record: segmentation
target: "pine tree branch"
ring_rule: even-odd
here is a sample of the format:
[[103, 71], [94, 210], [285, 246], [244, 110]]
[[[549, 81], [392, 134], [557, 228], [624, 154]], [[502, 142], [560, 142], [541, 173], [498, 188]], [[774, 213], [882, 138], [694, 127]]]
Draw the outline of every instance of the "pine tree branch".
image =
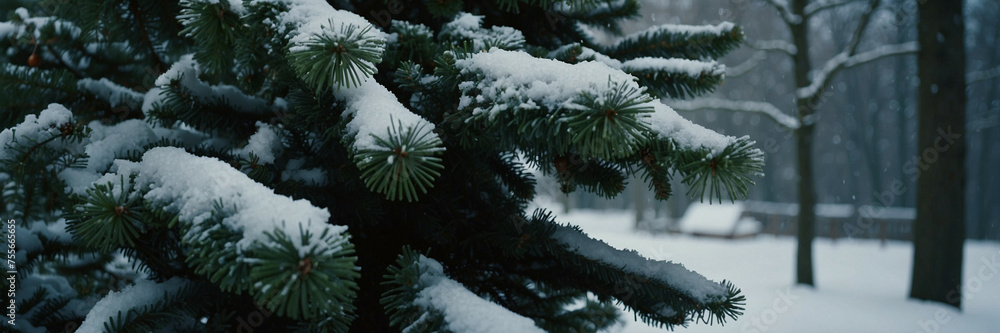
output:
[[62, 57], [62, 53], [54, 51], [51, 46], [47, 45], [44, 48], [61, 64], [63, 68], [65, 68], [76, 76], [77, 79], [81, 79], [85, 77], [78, 69], [65, 62], [65, 61]]
[[755, 113], [764, 114], [786, 129], [794, 130], [800, 127], [799, 121], [794, 117], [786, 114], [770, 103], [758, 101], [737, 101], [714, 98], [702, 98], [689, 101], [676, 100], [666, 101], [664, 102], [679, 111], [716, 110]]
[[547, 243], [541, 251], [548, 252], [561, 259], [558, 269], [569, 270], [582, 277], [565, 282], [580, 289], [589, 290], [604, 297], [613, 297], [620, 301], [626, 308], [634, 310], [636, 315], [645, 323], [668, 328], [692, 322], [723, 323], [728, 319], [735, 319], [743, 310], [744, 298], [737, 289], [726, 283], [714, 282], [673, 262], [653, 260], [643, 257], [636, 252], [619, 250], [601, 241], [588, 237], [579, 227], [558, 225], [543, 235], [543, 240]]
[[850, 68], [878, 60], [886, 57], [898, 55], [914, 53], [919, 50], [919, 45], [915, 42], [908, 42], [898, 44], [884, 45], [874, 49], [858, 54], [852, 56], [845, 53], [841, 53], [827, 61], [823, 67], [814, 76], [810, 85], [796, 90], [796, 97], [802, 99], [807, 99], [815, 97], [823, 87], [829, 84], [835, 74], [844, 69]]
[[394, 265], [389, 267], [383, 284], [393, 287], [384, 293], [380, 301], [392, 318], [393, 325], [405, 332], [413, 331], [426, 332], [446, 331], [454, 327], [486, 327], [477, 322], [485, 318], [491, 318], [504, 323], [504, 329], [513, 332], [543, 332], [532, 320], [477, 295], [457, 281], [447, 276], [441, 263], [409, 249], [405, 247]]
[[62, 132], [53, 136], [30, 147], [22, 156], [19, 160], [20, 163], [24, 163], [33, 152], [47, 144], [57, 139], [62, 138], [73, 133], [71, 132]]
[[151, 57], [155, 64], [155, 68], [159, 70], [169, 68], [162, 60], [155, 49], [154, 43], [151, 39], [145, 23], [143, 13], [137, 1], [135, 0], [130, 0], [128, 6], [129, 11], [133, 14], [142, 38], [146, 47], [147, 47]]
[[657, 26], [626, 36], [616, 44], [599, 51], [619, 60], [625, 60], [644, 57], [679, 58], [695, 60], [710, 58], [718, 58], [739, 46], [745, 37], [742, 28], [729, 22], [723, 22], [716, 25], [690, 26], [665, 25]]
[[717, 86], [723, 82], [725, 75], [725, 67], [714, 61], [709, 62], [680, 59], [668, 59], [640, 58], [623, 62], [620, 69], [636, 77], [641, 85], [647, 88], [651, 96], [658, 97], [668, 97], [677, 99], [693, 97], [714, 91]]

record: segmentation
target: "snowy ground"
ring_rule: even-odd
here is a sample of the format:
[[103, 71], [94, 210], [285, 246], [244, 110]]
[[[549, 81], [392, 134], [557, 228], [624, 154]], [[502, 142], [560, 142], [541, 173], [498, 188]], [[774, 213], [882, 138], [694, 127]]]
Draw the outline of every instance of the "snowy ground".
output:
[[[632, 248], [650, 258], [679, 262], [713, 280], [731, 280], [748, 299], [744, 315], [724, 326], [697, 324], [676, 331], [683, 332], [1000, 332], [1000, 243], [968, 241], [965, 249], [963, 311], [959, 312], [946, 306], [907, 299], [912, 263], [912, 246], [909, 242], [890, 241], [884, 247], [876, 240], [837, 240], [819, 239], [814, 244], [817, 290], [792, 286], [795, 244], [793, 238], [765, 236], [741, 240], [720, 240], [677, 235], [655, 235], [632, 232], [632, 212], [606, 212], [579, 210], [569, 214], [558, 214], [558, 221], [579, 225], [592, 237], [601, 239], [618, 248]], [[625, 312], [627, 323], [611, 332], [664, 332], [633, 320], [631, 313]]]

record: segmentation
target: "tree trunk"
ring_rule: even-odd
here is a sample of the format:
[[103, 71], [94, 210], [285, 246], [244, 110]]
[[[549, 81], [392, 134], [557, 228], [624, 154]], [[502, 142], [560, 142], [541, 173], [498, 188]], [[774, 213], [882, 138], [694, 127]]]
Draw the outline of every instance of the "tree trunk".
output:
[[961, 309], [961, 286], [965, 221], [965, 124], [965, 70], [964, 29], [962, 1], [931, 0], [919, 5], [918, 41], [921, 45], [918, 54], [919, 95], [918, 146], [917, 214], [914, 231], [914, 262], [910, 298], [941, 302]]
[[[816, 198], [813, 173], [812, 154], [814, 126], [812, 117], [815, 104], [810, 100], [798, 99], [796, 103], [797, 109], [796, 115], [801, 125], [795, 132], [796, 138], [796, 151], [797, 155], [799, 211], [797, 233], [798, 247], [796, 259], [796, 284], [815, 286], [813, 271], [812, 250], [812, 243], [815, 233], [815, 210]], [[808, 74], [811, 70], [811, 64], [808, 52], [809, 48], [808, 37], [808, 20], [802, 20], [798, 23], [790, 25], [793, 43], [798, 51], [793, 57], [796, 83], [797, 88], [806, 87], [810, 83]], [[790, 10], [801, 17], [808, 0], [792, 0]]]
[[798, 186], [799, 208], [797, 233], [796, 284], [815, 286], [812, 255], [812, 243], [815, 236], [815, 210], [816, 198], [814, 182], [812, 159], [812, 145], [814, 129], [813, 125], [800, 127], [796, 132], [797, 163], [799, 178]]

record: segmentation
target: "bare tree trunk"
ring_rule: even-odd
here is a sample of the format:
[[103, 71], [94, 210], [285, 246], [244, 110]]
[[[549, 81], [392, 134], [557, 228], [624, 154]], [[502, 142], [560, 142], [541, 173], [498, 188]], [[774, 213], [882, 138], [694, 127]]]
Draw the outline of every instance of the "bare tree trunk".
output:
[[[815, 211], [816, 197], [814, 184], [812, 155], [814, 128], [812, 117], [815, 105], [809, 100], [797, 99], [796, 103], [797, 109], [796, 115], [801, 125], [795, 132], [797, 154], [799, 211], [797, 233], [798, 246], [796, 260], [796, 283], [815, 286], [813, 270], [812, 245], [815, 233]], [[808, 74], [811, 70], [811, 64], [809, 56], [808, 30], [808, 20], [803, 20], [789, 26], [794, 44], [797, 50], [793, 58], [794, 64], [796, 88], [809, 86], [810, 82]], [[801, 17], [808, 0], [792, 0], [790, 10]]]
[[918, 53], [919, 101], [918, 146], [920, 150], [918, 165], [920, 171], [917, 183], [917, 214], [914, 232], [914, 262], [910, 298], [941, 302], [961, 309], [961, 286], [965, 224], [965, 114], [966, 94], [964, 32], [962, 1], [932, 0], [919, 4], [918, 40], [921, 46]]
[[800, 127], [796, 132], [797, 164], [799, 179], [798, 186], [799, 208], [797, 232], [796, 283], [806, 285], [815, 286], [812, 255], [812, 243], [815, 236], [815, 210], [816, 198], [813, 175], [812, 152], [814, 125]]

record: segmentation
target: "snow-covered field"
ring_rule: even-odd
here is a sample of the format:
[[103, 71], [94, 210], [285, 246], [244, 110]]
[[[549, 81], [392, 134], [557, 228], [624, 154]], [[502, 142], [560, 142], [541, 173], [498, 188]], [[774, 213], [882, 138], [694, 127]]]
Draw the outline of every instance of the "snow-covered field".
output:
[[[558, 214], [558, 221], [579, 225], [592, 237], [601, 239], [618, 248], [631, 248], [650, 258], [679, 262], [713, 280], [729, 280], [742, 290], [747, 299], [746, 310], [743, 316], [722, 326], [697, 323], [686, 328], [677, 328], [678, 332], [961, 332], [1000, 332], [1000, 243], [966, 241], [962, 311], [941, 305], [908, 299], [912, 259], [912, 246], [909, 242], [890, 241], [884, 246], [873, 240], [838, 240], [818, 239], [814, 245], [817, 289], [793, 286], [795, 242], [793, 238], [766, 235], [744, 240], [723, 240], [677, 235], [638, 233], [632, 231], [632, 213], [623, 211], [610, 212], [578, 210], [569, 214]], [[625, 312], [626, 324], [612, 332], [664, 332], [635, 321], [631, 313]]]

